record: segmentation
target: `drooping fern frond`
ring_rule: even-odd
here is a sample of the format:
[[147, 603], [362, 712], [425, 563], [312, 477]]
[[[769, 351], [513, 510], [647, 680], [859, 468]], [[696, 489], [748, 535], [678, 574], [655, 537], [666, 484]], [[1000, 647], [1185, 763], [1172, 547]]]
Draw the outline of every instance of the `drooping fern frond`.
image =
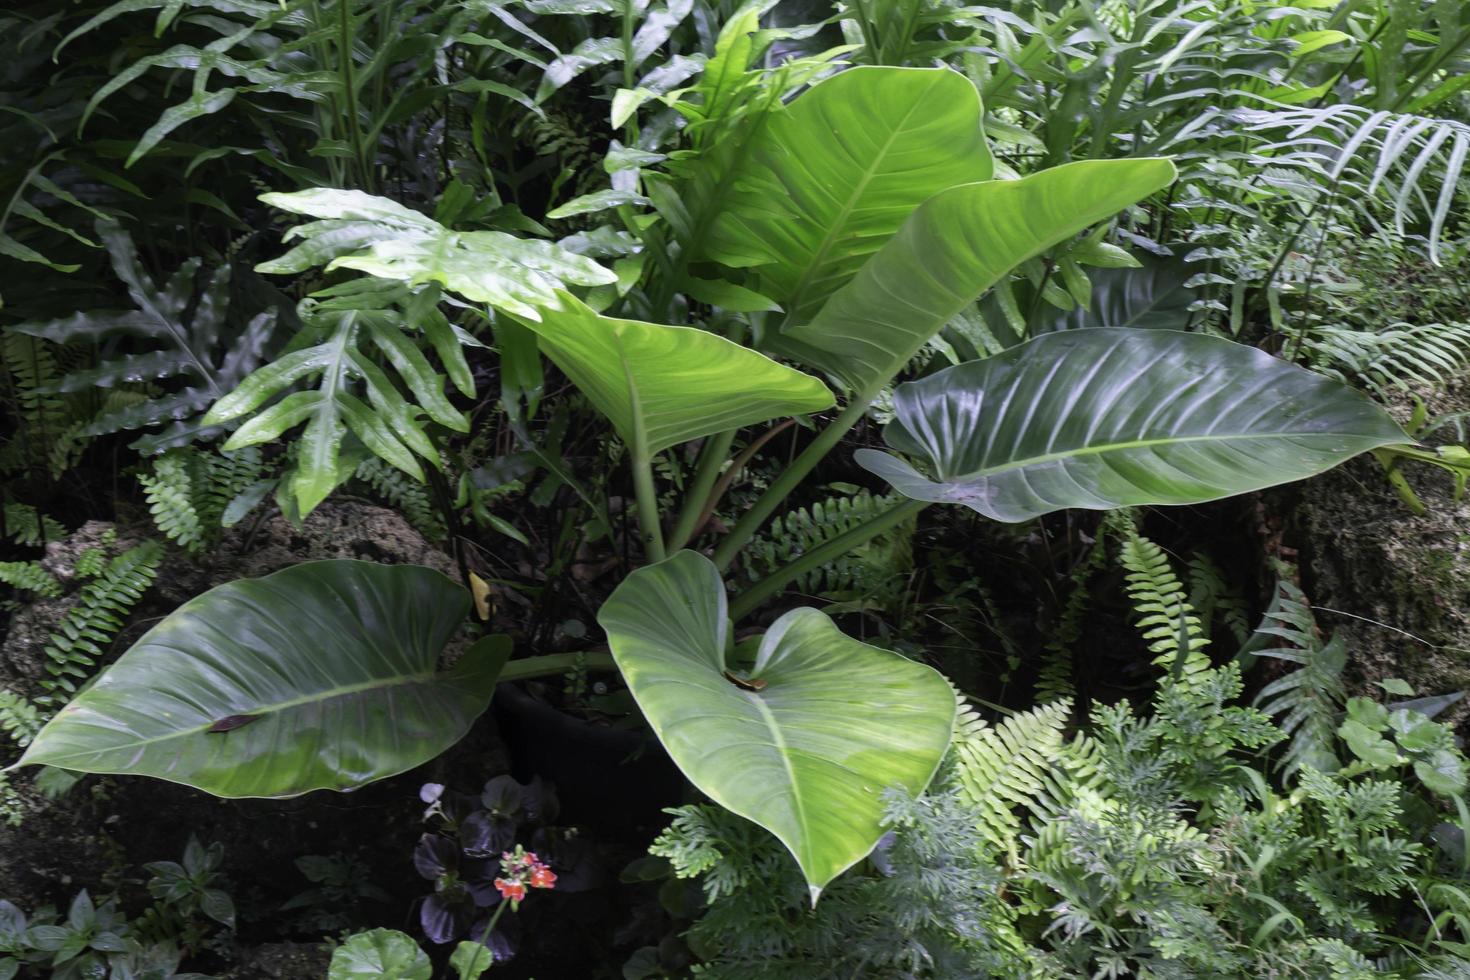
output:
[[[832, 539], [875, 518], [897, 504], [893, 495], [875, 496], [864, 489], [858, 493], [831, 497], [805, 508], [793, 509], [774, 520], [766, 534], [752, 543], [748, 566], [754, 578], [762, 578]], [[795, 586], [807, 594], [854, 597], [889, 594], [900, 575], [912, 565], [912, 525], [911, 521], [796, 579]]]
[[1133, 530], [1124, 539], [1120, 552], [1120, 562], [1126, 570], [1126, 588], [1138, 618], [1135, 624], [1154, 655], [1154, 663], [1169, 670], [1174, 677], [1185, 680], [1209, 669], [1210, 661], [1202, 651], [1210, 642], [1197, 615], [1189, 603], [1182, 585], [1164, 552], [1158, 545]]
[[21, 747], [27, 746], [39, 730], [43, 722], [42, 714], [36, 706], [20, 695], [8, 689], [0, 688], [0, 729], [17, 745]]
[[1381, 330], [1365, 331], [1339, 326], [1314, 327], [1304, 335], [1301, 355], [1314, 370], [1345, 381], [1357, 380], [1379, 393], [1390, 387], [1404, 389], [1415, 383], [1442, 387], [1470, 367], [1470, 323], [1441, 323], [1415, 324], [1398, 323]]
[[963, 799], [974, 808], [978, 832], [996, 853], [1015, 863], [1018, 855], [1018, 839], [1024, 823], [1020, 810], [1041, 817], [1055, 813], [1070, 799], [1072, 775], [1064, 765], [1065, 748], [1064, 731], [1071, 714], [1071, 701], [1063, 700], [1010, 716], [995, 726], [988, 725], [972, 711], [962, 714], [952, 751], [956, 762], [956, 781]]
[[80, 682], [85, 680], [104, 653], [104, 647], [122, 626], [127, 615], [153, 581], [163, 556], [162, 546], [154, 541], [147, 541], [114, 558], [100, 576], [84, 585], [75, 602], [45, 645], [47, 675], [40, 684], [49, 692], [42, 703], [64, 698], [76, 690]]
[[1273, 718], [1289, 738], [1278, 765], [1288, 778], [1306, 765], [1319, 772], [1330, 773], [1339, 770], [1341, 763], [1336, 752], [1339, 717], [1347, 696], [1342, 674], [1347, 662], [1346, 645], [1336, 636], [1324, 643], [1303, 592], [1283, 575], [1277, 585], [1273, 601], [1256, 633], [1258, 637], [1276, 641], [1277, 645], [1259, 649], [1248, 647], [1253, 654], [1296, 664], [1298, 668], [1266, 685], [1257, 696], [1255, 704]]
[[260, 483], [264, 468], [260, 450], [251, 447], [229, 454], [191, 448], [170, 450], [153, 463], [152, 472], [139, 475], [155, 525], [168, 538], [192, 554], [199, 554], [218, 537], [219, 530], [228, 524], [227, 515], [234, 503]]
[[55, 479], [75, 462], [82, 446], [78, 437], [81, 421], [56, 389], [63, 374], [51, 349], [41, 340], [13, 333], [0, 335], [0, 355], [7, 377], [6, 393], [21, 423], [0, 447], [0, 472], [19, 472], [30, 468], [47, 469]]
[[378, 459], [373, 457], [362, 462], [354, 474], [356, 479], [368, 485], [376, 497], [400, 513], [417, 530], [432, 542], [443, 541], [446, 531], [438, 510], [430, 499], [428, 488]]
[[1297, 169], [1306, 177], [1334, 189], [1341, 200], [1364, 209], [1371, 219], [1374, 209], [1386, 211], [1397, 235], [1403, 237], [1410, 222], [1426, 221], [1430, 260], [1438, 265], [1440, 243], [1455, 202], [1470, 153], [1470, 125], [1456, 120], [1391, 112], [1350, 104], [1270, 110], [1242, 109], [1235, 116], [1246, 129], [1273, 140], [1259, 150], [1279, 165]]
[[62, 591], [60, 584], [38, 563], [33, 561], [0, 562], [0, 583], [31, 592], [39, 596], [49, 598], [59, 596]]
[[1224, 571], [1206, 555], [1197, 553], [1191, 557], [1188, 565], [1189, 591], [1189, 603], [1197, 612], [1203, 624], [1209, 629], [1219, 620], [1239, 643], [1244, 643], [1250, 635], [1245, 600], [1227, 580]]
[[8, 501], [3, 504], [4, 536], [17, 544], [28, 547], [40, 546], [52, 541], [58, 541], [65, 537], [67, 532], [62, 524], [39, 511], [35, 506]]
[[[229, 323], [230, 267], [223, 267], [198, 289], [201, 260], [189, 259], [160, 286], [143, 269], [131, 236], [113, 221], [98, 222], [98, 234], [106, 245], [115, 275], [126, 287], [136, 309], [127, 311], [84, 311], [57, 320], [13, 325], [9, 331], [61, 345], [129, 338], [138, 346], [136, 352], [117, 355], [85, 370], [71, 371], [37, 389], [47, 395], [148, 383], [151, 396], [105, 409], [78, 431], [85, 436], [160, 427], [131, 444], [133, 449], [151, 454], [223, 433], [223, 427], [204, 425], [199, 415], [215, 400], [232, 390], [260, 363], [276, 322], [276, 310], [265, 311], [238, 325]], [[159, 391], [157, 382], [174, 382], [172, 391]]]

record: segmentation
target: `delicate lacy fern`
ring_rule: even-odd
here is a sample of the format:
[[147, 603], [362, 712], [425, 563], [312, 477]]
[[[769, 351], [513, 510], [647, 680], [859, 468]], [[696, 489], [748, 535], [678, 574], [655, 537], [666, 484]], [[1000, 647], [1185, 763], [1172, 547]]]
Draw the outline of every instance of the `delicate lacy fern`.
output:
[[50, 694], [42, 701], [46, 703], [73, 693], [104, 654], [104, 647], [122, 626], [126, 616], [152, 582], [164, 553], [158, 542], [148, 541], [125, 552], [111, 561], [99, 577], [87, 583], [45, 647], [48, 676], [40, 683]]
[[[1154, 655], [1155, 664], [1169, 669], [1176, 677], [1192, 677], [1209, 668], [1209, 660], [1202, 651], [1210, 642], [1199, 619], [1187, 599], [1182, 584], [1173, 570], [1167, 557], [1158, 545], [1134, 531], [1130, 531], [1124, 540], [1120, 552], [1120, 562], [1127, 571], [1126, 587], [1138, 618], [1136, 625]], [[1183, 652], [1183, 663], [1176, 663]]]
[[52, 598], [60, 595], [62, 591], [60, 584], [43, 568], [36, 562], [12, 561], [14, 562], [0, 562], [0, 583], [31, 592], [42, 597]]
[[227, 514], [236, 500], [259, 486], [264, 470], [260, 450], [252, 447], [228, 454], [189, 448], [171, 451], [155, 460], [151, 473], [139, 476], [155, 524], [164, 535], [189, 552], [197, 554], [216, 539], [220, 528], [227, 525]]
[[1320, 772], [1334, 772], [1341, 766], [1336, 750], [1338, 721], [1347, 694], [1342, 676], [1347, 660], [1346, 645], [1336, 636], [1324, 644], [1303, 593], [1283, 575], [1277, 584], [1275, 597], [1257, 631], [1258, 638], [1279, 640], [1282, 644], [1264, 649], [1248, 648], [1253, 654], [1300, 665], [1297, 669], [1263, 687], [1254, 702], [1267, 714], [1279, 719], [1278, 725], [1290, 737], [1279, 764], [1287, 778], [1305, 766]]
[[423, 484], [413, 480], [399, 470], [374, 457], [359, 464], [354, 477], [370, 487], [374, 495], [402, 514], [407, 521], [430, 541], [441, 541], [445, 536], [445, 528], [439, 512], [430, 499], [428, 490]]
[[1354, 379], [1381, 393], [1389, 388], [1406, 388], [1413, 384], [1443, 386], [1470, 366], [1470, 323], [1432, 323], [1416, 325], [1399, 323], [1381, 330], [1368, 331], [1336, 326], [1316, 327], [1305, 335], [1302, 347], [1303, 358], [1318, 372], [1344, 380]]
[[[803, 508], [792, 510], [774, 520], [766, 534], [753, 542], [747, 552], [753, 578], [765, 576], [832, 539], [871, 520], [894, 506], [897, 500], [893, 495], [875, 496], [864, 490], [854, 494], [835, 496]], [[887, 594], [912, 563], [912, 522], [883, 534], [796, 580], [796, 587], [809, 594], [861, 597]]]

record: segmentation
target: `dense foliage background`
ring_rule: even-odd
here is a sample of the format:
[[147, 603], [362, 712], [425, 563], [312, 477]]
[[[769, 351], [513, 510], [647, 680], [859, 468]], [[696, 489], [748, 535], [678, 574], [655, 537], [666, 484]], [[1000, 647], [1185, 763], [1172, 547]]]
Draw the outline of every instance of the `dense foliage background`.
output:
[[[0, 15], [0, 436], [5, 644], [0, 656], [0, 760], [13, 761], [48, 720], [157, 621], [209, 587], [304, 560], [342, 557], [431, 566], [474, 589], [479, 616], [524, 654], [561, 655], [556, 674], [507, 693], [443, 760], [352, 796], [223, 805], [164, 783], [43, 768], [0, 775], [0, 976], [323, 976], [319, 945], [341, 942], [331, 976], [478, 975], [454, 941], [492, 935], [493, 977], [1470, 977], [1470, 830], [1461, 692], [1470, 682], [1470, 513], [1458, 498], [1470, 473], [1470, 8], [1458, 0], [1000, 0], [781, 0], [71, 0], [10, 4]], [[946, 83], [978, 93], [995, 179], [1010, 181], [1073, 162], [1171, 157], [1178, 175], [1165, 189], [1018, 265], [935, 335], [901, 372], [910, 381], [1082, 326], [1182, 331], [1245, 343], [1373, 397], [1417, 440], [1305, 485], [1191, 507], [1062, 512], [1005, 525], [959, 509], [917, 511], [846, 450], [876, 448], [901, 405], [890, 385], [853, 411], [841, 447], [752, 521], [836, 408], [640, 453], [593, 392], [522, 319], [564, 285], [595, 311], [764, 344], [825, 298], [821, 279], [784, 282], [712, 217], [728, 204], [779, 251], [782, 189], [741, 153], [742, 126], [840, 68], [946, 66]], [[725, 560], [737, 610], [764, 627], [798, 601], [821, 608], [850, 636], [940, 668], [962, 699], [953, 745], [926, 792], [886, 796], [888, 835], [812, 907], [804, 877], [781, 842], [682, 785], [602, 652], [598, 612], [625, 574], [653, 555], [648, 511], [670, 540]], [[486, 855], [517, 845], [546, 857], [559, 881], [510, 917]], [[930, 122], [957, 104], [933, 98]]]

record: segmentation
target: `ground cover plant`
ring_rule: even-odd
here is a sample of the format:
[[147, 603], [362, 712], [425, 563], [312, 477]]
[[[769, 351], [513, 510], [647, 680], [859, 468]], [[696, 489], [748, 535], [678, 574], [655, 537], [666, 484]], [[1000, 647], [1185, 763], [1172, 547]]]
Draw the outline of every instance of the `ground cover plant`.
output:
[[[1454, 3], [874, 2], [686, 0], [127, 0], [24, 5], [5, 15], [3, 285], [5, 599], [11, 619], [0, 667], [0, 725], [10, 742], [0, 807], [20, 835], [85, 797], [80, 819], [131, 794], [249, 815], [316, 829], [315, 808], [348, 807], [373, 837], [278, 855], [306, 877], [290, 895], [237, 895], [227, 922], [200, 847], [178, 870], [174, 920], [146, 931], [127, 924], [126, 836], [64, 927], [11, 903], [0, 977], [56, 967], [96, 976], [250, 975], [249, 943], [327, 944], [299, 976], [1454, 977], [1469, 970], [1470, 864], [1459, 680], [1359, 661], [1312, 608], [1294, 517], [1303, 481], [1342, 467], [1391, 523], [1438, 509], [1462, 527], [1470, 299], [1465, 287], [1470, 17]], [[1451, 547], [1436, 604], [1470, 620], [1470, 574]], [[198, 913], [232, 930], [204, 944]], [[1377, 624], [1454, 657], [1404, 624]]]

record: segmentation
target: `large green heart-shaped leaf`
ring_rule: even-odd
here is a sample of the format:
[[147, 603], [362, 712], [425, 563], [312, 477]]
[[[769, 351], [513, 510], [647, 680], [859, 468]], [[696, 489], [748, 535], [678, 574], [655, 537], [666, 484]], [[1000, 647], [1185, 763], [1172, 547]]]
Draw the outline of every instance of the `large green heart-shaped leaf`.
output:
[[990, 179], [994, 166], [983, 135], [981, 104], [975, 85], [962, 74], [943, 68], [860, 67], [844, 71], [817, 84], [785, 108], [766, 117], [746, 148], [736, 180], [707, 242], [708, 256], [733, 267], [759, 266], [759, 292], [783, 303], [792, 315], [804, 321], [875, 252], [925, 199], [950, 186]]
[[836, 291], [810, 323], [793, 325], [771, 340], [772, 349], [839, 378], [858, 392], [869, 391], [893, 377], [942, 327], [1015, 266], [1169, 184], [1176, 171], [1167, 159], [1132, 159], [1077, 162], [1045, 170], [1019, 180], [998, 180], [952, 187], [933, 196], [918, 209], [847, 285]]
[[470, 601], [465, 590], [431, 568], [330, 559], [300, 564], [261, 578], [234, 581], [191, 599], [151, 630], [41, 730], [17, 765], [42, 764], [83, 772], [147, 775], [189, 785], [223, 797], [287, 797], [322, 788], [345, 790], [419, 766], [458, 740], [487, 706], [510, 646], [501, 636], [479, 642], [448, 672], [435, 669], [443, 646], [464, 620]]
[[736, 677], [726, 660], [730, 631], [724, 586], [713, 563], [697, 553], [684, 551], [630, 575], [598, 612], [614, 658], [645, 716], [677, 765], [694, 784], [717, 803], [771, 831], [792, 851], [808, 882], [814, 900], [831, 880], [868, 854], [881, 836], [882, 791], [895, 785], [915, 794], [927, 785], [950, 744], [956, 701], [945, 679], [931, 668], [845, 636], [824, 613], [804, 607], [785, 614], [765, 634], [748, 677]]
[[522, 321], [540, 336], [540, 347], [612, 422], [624, 440], [641, 455], [650, 455], [684, 441], [782, 416], [817, 412], [833, 406], [833, 395], [820, 380], [780, 364], [762, 354], [701, 329], [610, 318], [597, 313], [569, 294], [561, 293], [558, 306], [542, 308], [540, 321]]
[[394, 201], [353, 190], [319, 188], [290, 193], [266, 193], [261, 201], [284, 210], [321, 219], [293, 228], [285, 237], [303, 240], [284, 256], [257, 266], [257, 272], [295, 274], [317, 266], [354, 269], [375, 276], [417, 284], [435, 281], [475, 302], [484, 302], [532, 320], [538, 316], [536, 307], [553, 301], [555, 291], [568, 283], [595, 287], [616, 282], [616, 275], [591, 260], [546, 241], [522, 239], [497, 231], [456, 232]]
[[1017, 522], [1064, 508], [1105, 509], [1124, 506], [1202, 502], [1311, 476], [1369, 449], [1411, 441], [1384, 411], [1358, 392], [1252, 348], [1211, 336], [1173, 331], [1101, 328], [1047, 334], [990, 358], [964, 363], [895, 390], [895, 418], [884, 433], [891, 447], [926, 461], [935, 478], [928, 479], [903, 460], [875, 450], [858, 450], [856, 460], [910, 498], [964, 504], [995, 520]]

